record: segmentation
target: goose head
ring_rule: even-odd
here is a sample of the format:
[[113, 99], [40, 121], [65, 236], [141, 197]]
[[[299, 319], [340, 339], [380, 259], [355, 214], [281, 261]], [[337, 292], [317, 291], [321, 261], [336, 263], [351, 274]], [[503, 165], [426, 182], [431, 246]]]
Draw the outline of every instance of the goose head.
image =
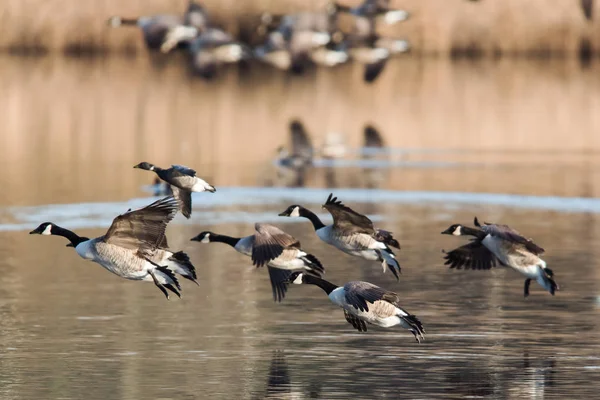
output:
[[302, 207], [298, 205], [291, 205], [284, 211], [278, 214], [279, 216], [292, 217], [300, 217], [301, 213]]
[[447, 229], [441, 232], [441, 234], [446, 234], [451, 235], [460, 236], [463, 234], [462, 231], [463, 226], [459, 224], [453, 224]]
[[211, 241], [211, 235], [213, 235], [215, 234], [209, 231], [205, 231], [203, 232], [202, 232], [196, 236], [190, 239], [192, 241], [197, 241], [203, 243], [210, 243]]
[[152, 164], [147, 162], [141, 162], [133, 167], [133, 168], [137, 168], [145, 170], [153, 171], [155, 168], [156, 167]]
[[54, 225], [50, 222], [45, 222], [41, 224], [35, 229], [28, 233], [30, 234], [51, 235], [52, 235], [52, 229]]

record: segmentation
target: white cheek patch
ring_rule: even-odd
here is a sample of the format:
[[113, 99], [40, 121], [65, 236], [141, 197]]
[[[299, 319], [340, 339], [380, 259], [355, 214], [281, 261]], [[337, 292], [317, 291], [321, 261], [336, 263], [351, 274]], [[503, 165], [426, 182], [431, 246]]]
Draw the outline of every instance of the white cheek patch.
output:
[[452, 234], [458, 236], [462, 235], [461, 234], [461, 226], [458, 226], [454, 231]]
[[41, 234], [44, 235], [51, 235], [52, 233], [51, 231], [52, 225], [50, 224], [49, 223]]
[[293, 284], [300, 284], [304, 283], [302, 281], [303, 274], [300, 274], [294, 279]]
[[300, 212], [299, 207], [295, 207], [290, 214], [290, 217], [298, 217], [300, 216]]
[[210, 234], [207, 234], [202, 238], [201, 243], [210, 243]]
[[152, 165], [149, 170], [152, 171], [156, 170], [155, 169], [154, 165], [153, 167]]

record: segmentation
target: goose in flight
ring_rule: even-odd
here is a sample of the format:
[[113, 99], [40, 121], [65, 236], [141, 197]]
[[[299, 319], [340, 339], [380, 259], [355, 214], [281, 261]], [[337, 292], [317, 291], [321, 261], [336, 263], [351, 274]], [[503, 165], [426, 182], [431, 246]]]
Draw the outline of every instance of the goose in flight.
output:
[[173, 195], [178, 202], [182, 213], [185, 217], [189, 219], [191, 215], [191, 193], [208, 191], [213, 193], [217, 190], [215, 188], [202, 179], [196, 176], [196, 171], [187, 167], [179, 165], [172, 165], [171, 168], [164, 169], [147, 162], [142, 162], [132, 167], [155, 172], [159, 178], [171, 185]]
[[399, 325], [412, 332], [417, 342], [423, 339], [425, 331], [421, 322], [416, 316], [409, 313], [399, 305], [400, 300], [397, 294], [367, 282], [361, 281], [353, 281], [339, 287], [332, 283], [320, 278], [295, 271], [289, 278], [293, 284], [310, 284], [315, 285], [323, 289], [333, 303], [343, 308], [346, 320], [356, 329], [361, 332], [367, 332], [367, 324], [371, 324], [386, 328]]
[[182, 252], [173, 253], [167, 249], [167, 241], [165, 235], [166, 226], [174, 217], [178, 209], [177, 201], [171, 197], [166, 197], [138, 210], [130, 211], [116, 217], [107, 232], [102, 236], [92, 239], [82, 237], [71, 231], [50, 222], [43, 223], [29, 234], [54, 235], [63, 236], [69, 240], [70, 244], [82, 258], [96, 262], [109, 271], [123, 278], [132, 280], [153, 281], [168, 299], [169, 295], [167, 289], [179, 296], [181, 288], [174, 271], [197, 283], [195, 269], [186, 254]]
[[190, 240], [205, 243], [218, 242], [228, 244], [240, 253], [252, 258], [253, 264], [259, 267], [266, 265], [270, 276], [274, 301], [282, 302], [287, 290], [287, 281], [292, 272], [300, 270], [320, 277], [324, 270], [319, 260], [314, 256], [303, 251], [298, 240], [273, 225], [256, 223], [255, 228], [255, 234], [241, 238], [218, 234], [208, 231], [202, 232]]
[[400, 245], [390, 232], [380, 229], [374, 228], [372, 221], [367, 217], [352, 210], [331, 194], [323, 206], [333, 217], [333, 225], [326, 225], [311, 211], [299, 205], [291, 205], [278, 216], [295, 217], [304, 217], [311, 221], [318, 237], [326, 243], [331, 245], [348, 254], [369, 260], [381, 262], [384, 272], [389, 268], [397, 279], [401, 270], [400, 266], [391, 247], [400, 249]]
[[454, 224], [441, 233], [456, 236], [470, 236], [475, 237], [469, 243], [446, 253], [445, 262], [450, 268], [481, 269], [490, 269], [498, 264], [510, 267], [524, 275], [526, 278], [524, 286], [524, 296], [528, 297], [531, 280], [534, 280], [554, 296], [559, 287], [555, 280], [553, 271], [546, 266], [546, 262], [539, 257], [545, 250], [529, 239], [523, 237], [520, 233], [506, 225], [485, 223], [481, 225], [475, 216], [474, 222], [476, 229], [458, 224]]

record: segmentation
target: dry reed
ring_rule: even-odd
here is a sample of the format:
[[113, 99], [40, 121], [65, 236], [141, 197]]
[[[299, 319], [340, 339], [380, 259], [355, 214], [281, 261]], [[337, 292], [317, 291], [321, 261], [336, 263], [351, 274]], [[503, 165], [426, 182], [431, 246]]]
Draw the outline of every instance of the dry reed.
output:
[[[462, 0], [392, 0], [393, 5], [409, 10], [413, 17], [406, 23], [382, 29], [386, 33], [409, 38], [416, 53], [455, 55], [511, 55], [518, 54], [547, 55], [575, 55], [582, 49], [593, 52], [600, 48], [600, 25], [586, 20], [577, 0], [484, 0], [477, 2]], [[136, 29], [109, 30], [104, 22], [109, 15], [135, 16], [162, 13], [181, 13], [187, 0], [46, 0], [3, 0], [0, 5], [1, 25], [0, 48], [17, 52], [79, 52], [140, 50], [143, 46]], [[258, 14], [262, 11], [287, 12], [302, 10], [318, 10], [324, 6], [325, 0], [206, 0], [205, 3], [213, 15], [235, 32], [238, 18]], [[354, 0], [344, 0], [348, 4], [355, 4]]]

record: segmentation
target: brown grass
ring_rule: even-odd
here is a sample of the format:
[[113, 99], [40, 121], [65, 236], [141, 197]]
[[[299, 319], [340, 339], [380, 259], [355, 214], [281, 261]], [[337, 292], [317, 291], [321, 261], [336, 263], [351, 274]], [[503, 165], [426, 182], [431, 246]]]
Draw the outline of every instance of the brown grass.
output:
[[[392, 5], [410, 10], [414, 17], [408, 22], [383, 29], [385, 33], [408, 37], [413, 45], [416, 53], [463, 55], [519, 55], [525, 53], [532, 55], [577, 55], [583, 43], [589, 42], [592, 53], [600, 47], [600, 25], [586, 21], [577, 0], [482, 0], [478, 2], [463, 0], [395, 0]], [[5, 0], [0, 3], [1, 25], [0, 48], [17, 52], [39, 51], [63, 52], [120, 51], [140, 50], [143, 46], [138, 33], [135, 29], [110, 30], [104, 23], [109, 15], [135, 16], [162, 13], [181, 13], [187, 0]], [[318, 10], [324, 6], [326, 0], [205, 0], [213, 15], [234, 31], [240, 17], [246, 18], [265, 10], [276, 12], [289, 12], [301, 10]], [[356, 4], [354, 0], [345, 0], [346, 4]]]

